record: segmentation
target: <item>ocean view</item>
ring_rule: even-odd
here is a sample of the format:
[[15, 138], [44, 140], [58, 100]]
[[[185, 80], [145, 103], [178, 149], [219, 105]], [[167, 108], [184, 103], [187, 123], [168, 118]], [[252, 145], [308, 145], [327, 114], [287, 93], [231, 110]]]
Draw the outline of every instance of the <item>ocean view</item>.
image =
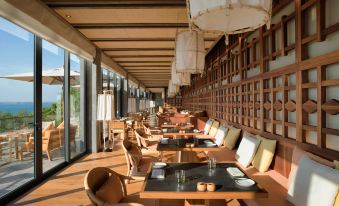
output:
[[[33, 102], [0, 102], [0, 112], [7, 112], [12, 114], [16, 114], [20, 111], [21, 111], [25, 110], [29, 112], [33, 112], [34, 106]], [[43, 107], [49, 107], [54, 103], [50, 102], [45, 102], [44, 104], [43, 102]]]

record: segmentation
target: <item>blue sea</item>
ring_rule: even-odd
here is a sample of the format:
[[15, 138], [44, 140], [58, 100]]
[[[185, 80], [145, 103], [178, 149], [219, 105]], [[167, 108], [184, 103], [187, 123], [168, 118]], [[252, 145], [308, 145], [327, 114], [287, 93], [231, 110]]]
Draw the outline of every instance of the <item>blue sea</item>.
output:
[[[17, 112], [25, 110], [29, 112], [33, 112], [34, 108], [34, 106], [33, 102], [0, 102], [0, 112], [8, 112], [14, 114], [19, 113]], [[43, 107], [48, 107], [52, 105], [54, 103], [50, 102], [45, 102], [44, 104], [43, 102]]]

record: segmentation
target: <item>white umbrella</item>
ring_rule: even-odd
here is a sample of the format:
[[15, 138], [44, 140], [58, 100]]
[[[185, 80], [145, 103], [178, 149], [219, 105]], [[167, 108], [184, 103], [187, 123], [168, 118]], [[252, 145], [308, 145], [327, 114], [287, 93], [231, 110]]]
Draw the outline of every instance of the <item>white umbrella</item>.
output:
[[[57, 68], [48, 70], [43, 70], [42, 73], [42, 83], [45, 84], [52, 85], [56, 85], [63, 84], [64, 80], [64, 67], [59, 67], [61, 68]], [[34, 76], [33, 72], [30, 72], [26, 73], [22, 73], [11, 75], [4, 76], [0, 77], [0, 78], [4, 78], [22, 81], [33, 82], [34, 80]], [[79, 81], [80, 73], [76, 71], [71, 70], [70, 73], [70, 84], [73, 85], [79, 85]]]

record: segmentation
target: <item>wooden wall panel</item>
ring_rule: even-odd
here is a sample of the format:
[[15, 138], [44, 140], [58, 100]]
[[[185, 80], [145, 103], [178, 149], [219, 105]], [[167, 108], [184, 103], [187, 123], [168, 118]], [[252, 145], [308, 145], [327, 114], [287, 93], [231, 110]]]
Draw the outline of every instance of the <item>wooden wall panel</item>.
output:
[[[225, 47], [224, 38], [219, 41], [206, 57], [205, 71], [203, 75], [193, 75], [191, 87], [181, 87], [182, 105], [185, 109], [196, 110], [206, 110], [208, 115], [219, 120], [224, 123], [237, 126], [254, 133], [278, 140], [277, 154], [272, 167], [284, 175], [288, 176], [293, 147], [297, 145], [308, 151], [332, 160], [339, 159], [339, 143], [339, 127], [332, 126], [335, 118], [339, 122], [339, 96], [333, 96], [334, 89], [339, 86], [339, 43], [336, 50], [322, 51], [312, 51], [312, 58], [309, 54], [313, 44], [328, 45], [339, 41], [339, 21], [327, 26], [328, 15], [339, 15], [334, 13], [328, 14], [325, 10], [334, 2], [330, 0], [316, 0], [306, 1], [298, 0], [292, 1], [275, 1], [274, 14], [274, 24], [268, 29], [264, 26], [256, 31], [249, 33], [231, 36], [229, 45]], [[312, 19], [315, 15], [316, 24], [312, 28]], [[337, 77], [329, 74], [338, 73]]]

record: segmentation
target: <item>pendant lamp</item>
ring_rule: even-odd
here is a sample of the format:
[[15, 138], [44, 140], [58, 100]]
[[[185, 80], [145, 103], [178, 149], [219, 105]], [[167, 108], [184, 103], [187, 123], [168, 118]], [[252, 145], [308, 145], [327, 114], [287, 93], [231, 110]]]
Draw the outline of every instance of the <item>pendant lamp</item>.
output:
[[188, 7], [191, 18], [191, 23], [195, 26], [204, 31], [212, 31], [221, 32], [225, 34], [231, 34], [242, 33], [254, 30], [266, 24], [268, 27], [270, 24], [272, 9], [272, 0], [189, 0], [189, 7]]
[[178, 92], [179, 90], [179, 86], [173, 84], [172, 81], [172, 80], [169, 81], [168, 90], [168, 97], [170, 97], [170, 98], [175, 96]]
[[191, 81], [190, 80], [191, 74], [189, 73], [177, 73], [176, 68], [176, 61], [173, 61], [172, 64], [171, 72], [171, 76], [172, 84], [180, 86], [189, 85], [190, 85]]
[[191, 73], [189, 74], [203, 73], [205, 64], [205, 49], [203, 33], [196, 31], [185, 31], [177, 34], [176, 39], [176, 69], [177, 73]]

